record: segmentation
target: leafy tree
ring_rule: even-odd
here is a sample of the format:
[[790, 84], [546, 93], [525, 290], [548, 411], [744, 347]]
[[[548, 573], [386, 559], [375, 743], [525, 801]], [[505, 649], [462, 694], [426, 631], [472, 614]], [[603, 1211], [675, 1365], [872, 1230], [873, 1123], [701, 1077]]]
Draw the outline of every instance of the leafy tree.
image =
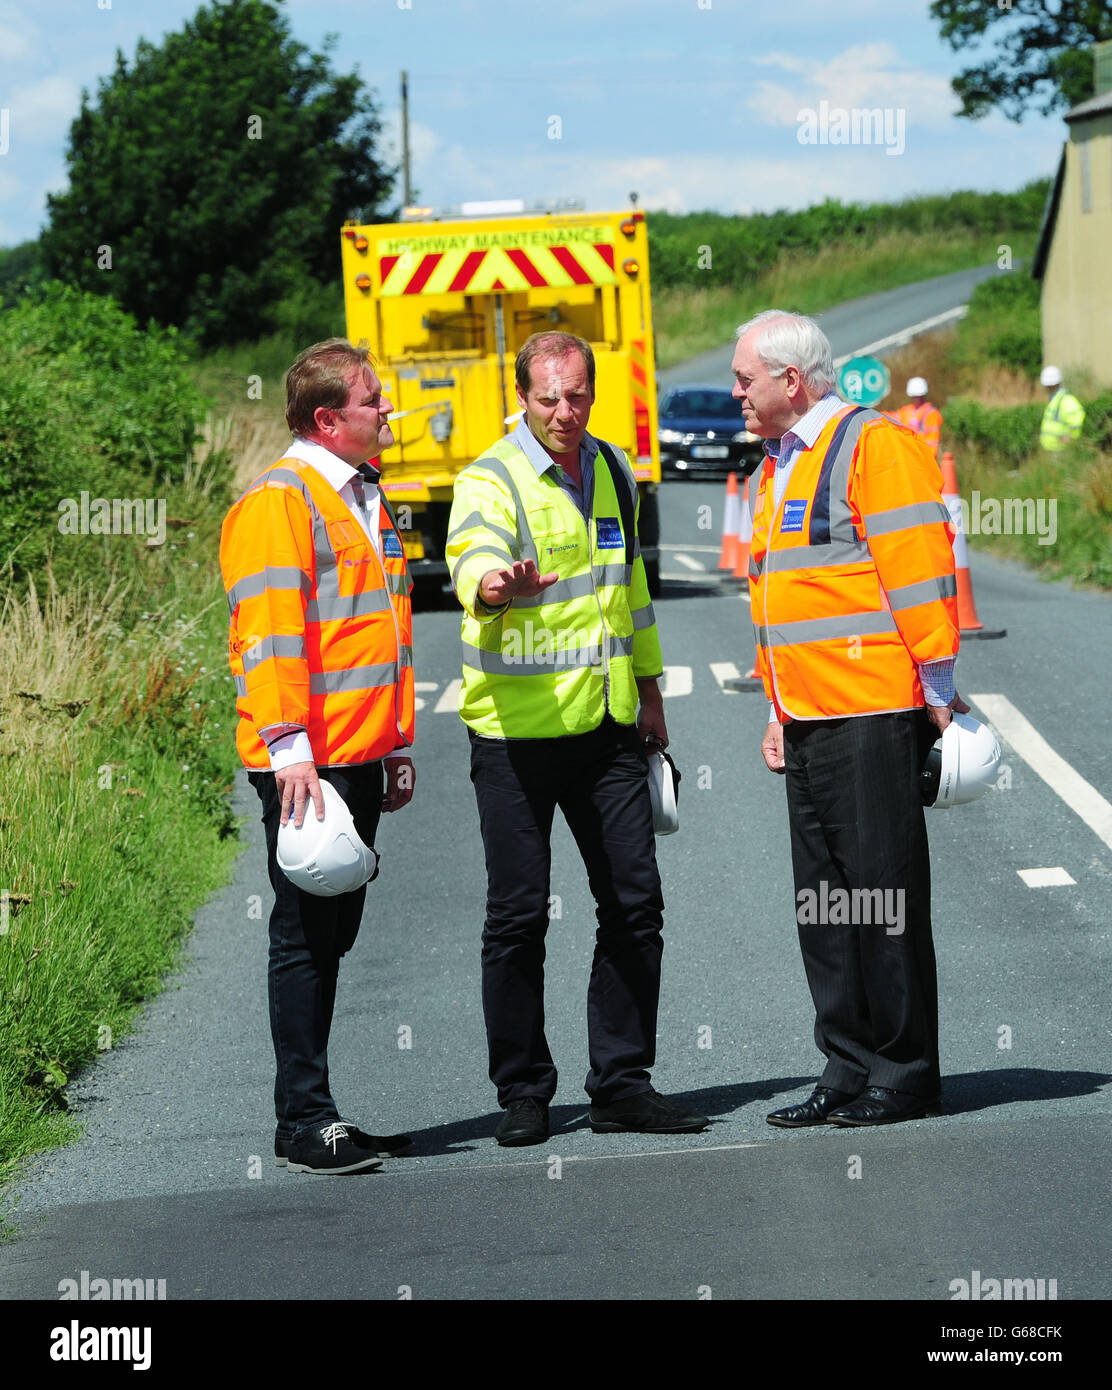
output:
[[957, 52], [980, 42], [991, 32], [997, 42], [994, 58], [962, 70], [951, 84], [963, 103], [959, 114], [977, 120], [998, 106], [1011, 120], [1019, 121], [1031, 105], [1043, 114], [1074, 106], [1093, 96], [1093, 43], [1112, 38], [1112, 9], [1106, 0], [1061, 0], [1051, 8], [1044, 0], [932, 0], [930, 15], [940, 22], [941, 35]]
[[11, 247], [0, 248], [0, 305], [13, 303], [30, 288], [40, 284], [43, 278], [41, 245], [37, 240], [29, 240]]
[[338, 287], [339, 229], [345, 217], [369, 217], [391, 190], [394, 174], [374, 153], [381, 127], [377, 107], [358, 74], [336, 75], [329, 65], [335, 38], [324, 41], [325, 54], [314, 54], [290, 37], [287, 18], [268, 0], [214, 0], [159, 46], [141, 39], [131, 66], [118, 50], [113, 76], [101, 80], [95, 104], [83, 92], [80, 112], [71, 127], [67, 154], [69, 189], [51, 198], [43, 248], [48, 272], [94, 292], [111, 294], [135, 317], [181, 327], [206, 344], [244, 340], [274, 330], [281, 299], [309, 279]]

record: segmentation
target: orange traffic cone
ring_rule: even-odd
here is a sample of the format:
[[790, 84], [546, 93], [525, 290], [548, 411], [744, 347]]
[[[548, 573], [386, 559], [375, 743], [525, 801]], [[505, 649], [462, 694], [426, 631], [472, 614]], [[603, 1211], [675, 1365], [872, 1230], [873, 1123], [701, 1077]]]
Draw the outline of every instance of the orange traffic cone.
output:
[[1006, 629], [987, 630], [979, 618], [975, 606], [970, 575], [967, 544], [963, 526], [960, 495], [956, 475], [956, 468], [952, 453], [943, 453], [940, 462], [943, 480], [943, 497], [956, 532], [953, 545], [955, 564], [959, 627], [963, 638], [993, 639], [1005, 637]]
[[736, 562], [733, 571], [733, 577], [748, 585], [749, 559], [752, 534], [752, 520], [749, 503], [749, 477], [745, 476], [740, 503], [740, 521]]
[[741, 512], [737, 474], [731, 471], [728, 475], [721, 551], [718, 569], [734, 571], [737, 561]]

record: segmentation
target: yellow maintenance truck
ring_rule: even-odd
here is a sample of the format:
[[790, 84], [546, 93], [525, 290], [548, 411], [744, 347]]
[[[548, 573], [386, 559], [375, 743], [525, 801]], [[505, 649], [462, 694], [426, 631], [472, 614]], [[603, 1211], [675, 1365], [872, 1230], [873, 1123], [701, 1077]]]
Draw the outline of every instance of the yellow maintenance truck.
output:
[[549, 328], [574, 333], [590, 342], [596, 357], [596, 400], [588, 428], [626, 451], [641, 489], [640, 540], [652, 593], [659, 591], [659, 518], [657, 501], [660, 467], [647, 231], [641, 211], [588, 213], [565, 206], [539, 210], [502, 202], [463, 205], [458, 209], [407, 208], [400, 224], [344, 225], [341, 241], [347, 329], [350, 341], [369, 346], [394, 409], [391, 419], [397, 443], [387, 454], [382, 485], [397, 516], [413, 577], [445, 582], [444, 543], [456, 474], [514, 426], [519, 415], [514, 378], [515, 355], [530, 335]]

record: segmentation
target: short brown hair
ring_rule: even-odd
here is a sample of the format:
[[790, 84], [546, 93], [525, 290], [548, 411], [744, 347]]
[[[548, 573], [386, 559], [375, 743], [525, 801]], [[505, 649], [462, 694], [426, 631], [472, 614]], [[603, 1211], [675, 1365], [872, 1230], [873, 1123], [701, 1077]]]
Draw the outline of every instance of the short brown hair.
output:
[[346, 406], [354, 377], [367, 365], [376, 366], [367, 348], [353, 346], [347, 339], [336, 337], [314, 344], [299, 355], [286, 374], [286, 423], [295, 435], [305, 436], [316, 433], [315, 410], [321, 407], [339, 411]]
[[593, 350], [587, 341], [570, 333], [555, 331], [546, 331], [532, 335], [520, 349], [515, 362], [515, 376], [516, 382], [523, 395], [527, 395], [531, 385], [531, 364], [536, 357], [551, 357], [560, 358], [577, 351], [583, 358], [586, 367], [590, 391], [593, 396], [595, 385], [595, 362]]

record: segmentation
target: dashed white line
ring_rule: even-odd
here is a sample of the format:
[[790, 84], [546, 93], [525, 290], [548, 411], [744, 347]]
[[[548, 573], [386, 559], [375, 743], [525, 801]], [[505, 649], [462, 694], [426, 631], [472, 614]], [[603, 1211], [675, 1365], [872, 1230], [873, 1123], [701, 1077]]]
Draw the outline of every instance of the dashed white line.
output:
[[1064, 759], [1056, 752], [1008, 699], [1001, 694], [975, 694], [968, 697], [984, 711], [990, 722], [1032, 769], [1107, 846], [1112, 850], [1112, 805]]
[[1017, 873], [1028, 886], [1034, 888], [1054, 886], [1074, 885], [1076, 881], [1063, 867], [1056, 867], [1025, 869], [1017, 870]]
[[449, 682], [434, 708], [434, 713], [455, 713], [458, 708], [459, 693], [462, 687], [462, 679], [456, 679]]
[[706, 567], [685, 553], [677, 552], [673, 557], [675, 561], [691, 571], [706, 572]]
[[693, 675], [692, 668], [688, 666], [665, 666], [663, 672], [663, 682], [662, 695], [666, 698], [672, 698], [691, 694], [693, 689]]
[[739, 678], [741, 673], [735, 664], [731, 662], [714, 662], [710, 664], [710, 669], [722, 693], [732, 695], [740, 692], [725, 689], [725, 680], [735, 680]]

